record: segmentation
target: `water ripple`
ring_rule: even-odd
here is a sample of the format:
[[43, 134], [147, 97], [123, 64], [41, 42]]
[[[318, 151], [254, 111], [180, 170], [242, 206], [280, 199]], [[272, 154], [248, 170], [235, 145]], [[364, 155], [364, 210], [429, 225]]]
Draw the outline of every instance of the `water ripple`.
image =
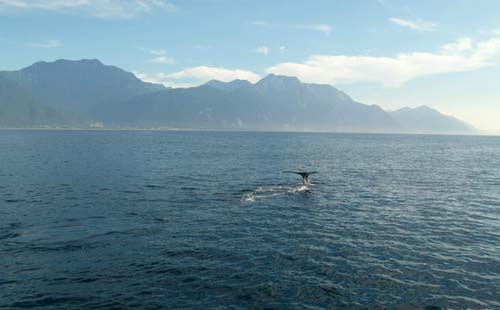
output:
[[[500, 186], [500, 139], [491, 137], [456, 137], [384, 135], [169, 132], [0, 132], [0, 162], [2, 166], [0, 179], [0, 309], [367, 309], [500, 309]], [[304, 167], [319, 170], [310, 187], [300, 186], [300, 178], [280, 172]]]

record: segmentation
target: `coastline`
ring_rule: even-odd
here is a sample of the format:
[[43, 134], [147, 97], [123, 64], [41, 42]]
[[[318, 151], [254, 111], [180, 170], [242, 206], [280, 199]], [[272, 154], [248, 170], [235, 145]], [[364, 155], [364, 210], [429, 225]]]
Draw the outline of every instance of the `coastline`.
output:
[[495, 137], [500, 136], [500, 132], [484, 131], [480, 131], [468, 133], [420, 132], [375, 131], [370, 132], [366, 131], [332, 130], [328, 131], [308, 130], [274, 130], [242, 129], [224, 129], [202, 128], [141, 128], [119, 127], [96, 128], [74, 127], [0, 127], [0, 131], [99, 131], [103, 132], [116, 131], [140, 131], [163, 132], [229, 132], [242, 133], [246, 132], [251, 133], [299, 133], [322, 134], [337, 134], [386, 135], [409, 135], [413, 136], [417, 135], [426, 136], [464, 136]]

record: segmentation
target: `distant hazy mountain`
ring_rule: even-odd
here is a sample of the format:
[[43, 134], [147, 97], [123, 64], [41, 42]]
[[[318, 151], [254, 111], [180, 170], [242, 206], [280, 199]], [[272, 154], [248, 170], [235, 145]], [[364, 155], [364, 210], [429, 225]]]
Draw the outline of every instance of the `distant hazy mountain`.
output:
[[251, 88], [252, 86], [253, 85], [249, 82], [250, 81], [237, 79], [230, 82], [223, 82], [216, 80], [212, 80], [206, 83], [205, 85], [214, 88], [227, 91], [231, 91], [240, 90], [243, 88]]
[[239, 80], [229, 82], [211, 81], [202, 86], [185, 89], [169, 89], [136, 97], [124, 104], [108, 106], [106, 111], [102, 114], [105, 120], [117, 124], [133, 124], [137, 126], [150, 126], [228, 129], [271, 130], [317, 130], [380, 131], [396, 130], [396, 122], [378, 106], [370, 106], [355, 102], [346, 94], [329, 85], [308, 84], [302, 83], [295, 77], [277, 76], [271, 74], [255, 84]]
[[0, 72], [0, 76], [15, 82], [30, 93], [37, 101], [58, 109], [82, 113], [84, 115], [90, 113], [96, 106], [109, 103], [117, 103], [138, 95], [164, 89], [161, 85], [146, 83], [138, 79], [131, 73], [113, 66], [103, 65], [99, 60], [82, 60], [78, 61], [64, 60], [58, 60], [54, 62], [39, 62], [18, 71], [6, 71]]
[[270, 119], [285, 124], [289, 129], [332, 130], [363, 131], [386, 131], [395, 129], [395, 122], [380, 107], [373, 105], [366, 105], [354, 101], [345, 93], [329, 85], [311, 84], [302, 83], [295, 77], [278, 76], [271, 74], [255, 84], [256, 91], [262, 96], [268, 110]]
[[22, 88], [14, 82], [1, 77], [0, 78], [0, 127], [32, 127], [50, 124], [62, 125], [66, 121], [60, 113], [53, 109], [38, 103], [29, 92]]
[[429, 133], [433, 132], [440, 133], [465, 133], [474, 131], [473, 127], [453, 117], [444, 115], [438, 111], [424, 105], [416, 108], [404, 108], [388, 113], [395, 119], [398, 124], [398, 126], [402, 131], [409, 132], [414, 132]]
[[279, 76], [271, 74], [254, 84], [244, 80], [235, 80], [231, 82], [211, 81], [198, 87], [179, 89], [166, 88], [160, 85], [143, 82], [131, 73], [113, 66], [104, 65], [97, 60], [83, 60], [77, 61], [60, 60], [53, 62], [40, 62], [18, 71], [0, 71], [0, 126], [29, 127], [43, 125], [58, 126], [62, 124], [74, 126], [88, 126], [90, 122], [104, 123], [105, 127], [129, 127], [146, 128], [153, 127], [207, 129], [217, 129], [317, 131], [398, 132], [470, 132], [471, 126], [426, 107], [411, 109], [406, 108], [393, 112], [387, 112], [375, 105], [367, 105], [354, 101], [345, 93], [329, 85], [301, 83], [296, 77]]

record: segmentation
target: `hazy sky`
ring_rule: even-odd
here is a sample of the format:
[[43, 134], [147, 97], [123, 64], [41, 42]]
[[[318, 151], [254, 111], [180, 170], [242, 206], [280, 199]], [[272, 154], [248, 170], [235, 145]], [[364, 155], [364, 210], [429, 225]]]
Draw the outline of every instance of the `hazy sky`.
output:
[[383, 0], [348, 1], [317, 1], [183, 0], [0, 0], [0, 70], [16, 70], [41, 60], [96, 58], [107, 64], [112, 64], [133, 72], [140, 78], [174, 87], [198, 85], [211, 79], [228, 80], [239, 78], [254, 82], [269, 73], [295, 75], [303, 81], [332, 84], [363, 103], [379, 105], [386, 109], [425, 104], [467, 121], [480, 129], [500, 131], [500, 0], [403, 1]]

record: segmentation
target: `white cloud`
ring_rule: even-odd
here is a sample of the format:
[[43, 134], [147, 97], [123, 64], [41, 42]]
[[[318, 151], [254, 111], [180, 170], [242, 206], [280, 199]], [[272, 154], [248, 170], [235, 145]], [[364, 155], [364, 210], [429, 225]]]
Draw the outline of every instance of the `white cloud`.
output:
[[34, 47], [47, 48], [57, 48], [62, 46], [62, 43], [58, 40], [49, 40], [45, 42], [35, 43], [28, 43], [27, 45]]
[[247, 80], [251, 82], [257, 82], [261, 77], [257, 74], [250, 71], [237, 69], [229, 69], [221, 67], [216, 67], [201, 66], [197, 67], [193, 67], [172, 73], [163, 73], [149, 74], [138, 72], [133, 73], [140, 79], [147, 82], [163, 84], [168, 87], [177, 88], [193, 87], [207, 82], [210, 80], [217, 80], [227, 82], [237, 79]]
[[167, 80], [166, 76], [167, 76], [165, 73], [149, 74], [141, 72], [133, 72], [135, 76], [143, 81], [158, 84], [162, 84], [167, 87], [176, 88], [187, 88], [197, 86], [197, 84], [193, 83], [180, 83], [173, 81], [171, 81]]
[[389, 20], [393, 23], [403, 27], [409, 28], [413, 30], [419, 31], [428, 32], [436, 30], [437, 24], [432, 22], [419, 20], [415, 21], [407, 20], [399, 18], [390, 18]]
[[147, 82], [161, 84], [162, 82], [154, 76], [149, 75], [149, 74], [137, 71], [132, 71], [133, 74], [139, 79], [145, 82]]
[[0, 12], [5, 11], [39, 10], [48, 11], [55, 11], [65, 13], [74, 13], [90, 15], [100, 18], [132, 18], [138, 15], [151, 12], [156, 9], [160, 9], [169, 12], [175, 12], [178, 10], [176, 6], [163, 0], [0, 0]]
[[169, 64], [174, 63], [174, 59], [169, 57], [163, 56], [158, 56], [160, 57], [156, 57], [152, 59], [151, 58], [151, 62], [153, 62], [163, 64]]
[[228, 82], [236, 79], [240, 79], [247, 80], [251, 82], [255, 82], [259, 80], [260, 76], [253, 72], [245, 70], [237, 69], [229, 69], [221, 67], [198, 66], [189, 68], [173, 73], [167, 75], [166, 77], [174, 80], [185, 79], [194, 80], [201, 83], [214, 79], [221, 81]]
[[264, 55], [268, 55], [270, 51], [270, 49], [269, 48], [265, 46], [262, 46], [255, 49], [256, 54], [257, 53], [264, 54]]
[[454, 53], [458, 53], [468, 51], [472, 49], [472, 40], [469, 38], [461, 38], [457, 40], [457, 41], [446, 44], [442, 46], [442, 50], [445, 52]]
[[293, 25], [292, 28], [303, 29], [315, 31], [323, 33], [323, 34], [329, 36], [333, 28], [331, 25], [325, 24], [312, 24], [310, 25]]
[[390, 57], [331, 55], [315, 55], [311, 56], [301, 63], [283, 63], [267, 68], [267, 72], [298, 77], [304, 81], [308, 82], [332, 84], [343, 84], [361, 82], [373, 82], [380, 83], [387, 87], [397, 87], [410, 80], [423, 76], [445, 73], [469, 71], [500, 64], [500, 37], [495, 37], [488, 40], [474, 43], [471, 39], [462, 38], [454, 42], [443, 45], [440, 50], [434, 53], [428, 52], [420, 52], [404, 53]]
[[150, 61], [155, 63], [166, 64], [170, 64], [175, 62], [174, 58], [170, 57], [167, 56], [168, 53], [169, 52], [163, 49], [150, 49], [142, 47], [138, 47], [139, 49], [152, 55], [156, 56], [149, 60]]

